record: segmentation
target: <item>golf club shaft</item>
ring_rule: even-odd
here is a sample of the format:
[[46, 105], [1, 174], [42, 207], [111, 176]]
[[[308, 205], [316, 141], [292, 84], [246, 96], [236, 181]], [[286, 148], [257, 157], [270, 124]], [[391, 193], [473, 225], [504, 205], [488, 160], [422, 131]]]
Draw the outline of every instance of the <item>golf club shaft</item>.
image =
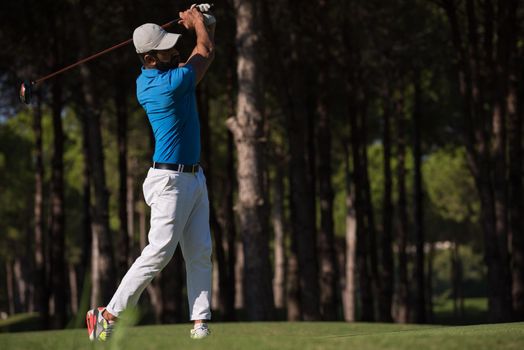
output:
[[[44, 81], [64, 72], [81, 64], [89, 61], [121, 47], [127, 45], [132, 42], [133, 39], [129, 39], [125, 41], [104, 50], [98, 53], [92, 55], [77, 62], [63, 68], [46, 76], [40, 78], [34, 81], [34, 84], [38, 84]], [[181, 19], [179, 18], [171, 21], [161, 26], [164, 29], [178, 22]]]

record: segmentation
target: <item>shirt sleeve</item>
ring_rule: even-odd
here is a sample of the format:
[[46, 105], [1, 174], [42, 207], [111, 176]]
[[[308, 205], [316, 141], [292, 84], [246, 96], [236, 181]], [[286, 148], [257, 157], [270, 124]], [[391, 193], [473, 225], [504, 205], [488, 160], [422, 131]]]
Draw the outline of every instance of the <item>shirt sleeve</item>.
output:
[[175, 69], [170, 70], [170, 82], [171, 86], [175, 92], [183, 94], [187, 93], [195, 88], [195, 75], [193, 67], [189, 64]]

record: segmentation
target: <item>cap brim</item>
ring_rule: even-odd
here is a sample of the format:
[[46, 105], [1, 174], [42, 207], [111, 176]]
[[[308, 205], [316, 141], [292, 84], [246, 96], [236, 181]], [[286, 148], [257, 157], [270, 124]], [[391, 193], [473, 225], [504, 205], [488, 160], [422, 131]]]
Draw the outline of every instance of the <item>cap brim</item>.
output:
[[154, 49], [155, 50], [166, 50], [171, 48], [174, 47], [181, 36], [180, 34], [171, 33], [167, 33], [161, 40], [158, 44]]

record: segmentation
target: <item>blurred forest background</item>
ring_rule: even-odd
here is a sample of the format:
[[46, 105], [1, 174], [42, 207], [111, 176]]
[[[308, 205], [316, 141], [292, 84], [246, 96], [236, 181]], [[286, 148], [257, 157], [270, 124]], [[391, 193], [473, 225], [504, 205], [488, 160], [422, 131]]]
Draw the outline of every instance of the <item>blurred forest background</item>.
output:
[[[203, 144], [202, 161], [208, 181], [214, 249], [213, 320], [330, 320], [433, 323], [468, 322], [468, 309], [478, 310], [471, 322], [524, 321], [524, 233], [522, 124], [524, 111], [524, 4], [517, 0], [422, 0], [400, 1], [372, 0], [214, 0], [216, 20], [216, 59], [197, 91]], [[107, 303], [123, 275], [147, 241], [149, 208], [144, 203], [141, 186], [151, 161], [154, 140], [145, 114], [135, 99], [135, 81], [141, 66], [131, 44], [41, 84], [30, 107], [18, 102], [19, 81], [39, 77], [130, 38], [135, 27], [147, 22], [166, 24], [191, 5], [191, 1], [3, 0], [0, 6], [0, 308], [1, 319], [31, 319], [34, 328], [82, 327], [87, 308]], [[173, 260], [145, 291], [140, 304], [144, 323], [186, 322], [188, 316], [183, 259], [178, 250]], [[176, 24], [169, 30], [184, 33], [181, 51], [187, 56], [195, 37]]]

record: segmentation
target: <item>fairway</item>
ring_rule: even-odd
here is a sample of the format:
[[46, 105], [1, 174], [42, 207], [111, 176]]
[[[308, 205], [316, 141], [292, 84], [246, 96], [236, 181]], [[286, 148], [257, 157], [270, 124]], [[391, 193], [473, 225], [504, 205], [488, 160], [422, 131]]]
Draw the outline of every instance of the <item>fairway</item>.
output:
[[189, 339], [189, 325], [146, 326], [121, 329], [108, 344], [93, 344], [89, 341], [85, 330], [73, 330], [0, 334], [0, 349], [54, 349], [165, 349], [245, 349], [249, 350], [264, 349], [354, 349], [362, 350], [371, 349], [440, 349], [524, 349], [524, 323], [516, 323], [454, 327], [430, 325], [416, 325], [380, 324], [360, 323], [279, 323], [230, 323], [212, 324], [212, 337], [198, 341]]

